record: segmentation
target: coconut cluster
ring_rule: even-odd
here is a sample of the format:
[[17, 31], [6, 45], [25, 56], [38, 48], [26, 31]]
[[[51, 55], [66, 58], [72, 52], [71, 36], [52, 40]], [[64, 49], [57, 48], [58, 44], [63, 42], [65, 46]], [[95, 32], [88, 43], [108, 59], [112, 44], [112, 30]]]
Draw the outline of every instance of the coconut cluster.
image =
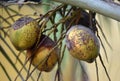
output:
[[[59, 49], [56, 47], [55, 49], [56, 44], [52, 39], [45, 35], [42, 35], [40, 29], [39, 25], [37, 21], [37, 20], [34, 19], [30, 17], [24, 16], [26, 17], [22, 17], [17, 20], [16, 21], [12, 26], [10, 30], [10, 39], [15, 48], [20, 51], [23, 50], [27, 50], [26, 58], [30, 60], [35, 67], [37, 67], [37, 69], [41, 71], [45, 71], [47, 72], [51, 71], [57, 62], [58, 61]], [[40, 40], [37, 46], [37, 49], [34, 49], [36, 45], [37, 41], [38, 43], [38, 38], [40, 38]], [[38, 37], [39, 36], [41, 37]]]
[[[26, 57], [26, 58], [30, 60], [32, 64], [33, 65], [39, 70], [41, 71], [50, 72], [54, 67], [57, 62], [58, 62], [60, 50], [56, 45], [55, 41], [54, 41], [50, 38], [47, 36], [42, 34], [40, 29], [39, 24], [36, 20], [30, 17], [25, 16], [20, 18], [16, 21], [15, 22], [12, 26], [10, 30], [10, 39], [15, 48], [20, 51], [23, 50], [27, 50]], [[96, 36], [92, 30], [87, 27], [86, 27], [82, 25], [73, 25], [67, 32], [65, 37], [66, 41], [66, 45], [70, 54], [74, 57], [80, 60], [82, 60], [91, 63], [95, 60], [99, 53], [99, 51], [100, 47], [99, 42]], [[39, 37], [41, 39], [38, 41]], [[39, 45], [36, 45], [37, 44]]]

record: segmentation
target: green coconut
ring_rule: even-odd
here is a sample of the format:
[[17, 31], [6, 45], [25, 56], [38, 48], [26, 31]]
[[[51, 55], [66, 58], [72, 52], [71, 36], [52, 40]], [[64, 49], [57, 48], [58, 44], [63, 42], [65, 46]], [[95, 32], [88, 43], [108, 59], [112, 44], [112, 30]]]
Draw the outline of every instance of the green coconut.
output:
[[38, 26], [38, 22], [34, 19], [30, 17], [24, 16], [26, 17], [22, 17], [17, 20], [12, 26], [10, 30], [10, 39], [12, 43], [15, 47], [17, 50], [23, 50], [31, 48], [36, 42], [40, 31], [38, 30], [40, 30]]

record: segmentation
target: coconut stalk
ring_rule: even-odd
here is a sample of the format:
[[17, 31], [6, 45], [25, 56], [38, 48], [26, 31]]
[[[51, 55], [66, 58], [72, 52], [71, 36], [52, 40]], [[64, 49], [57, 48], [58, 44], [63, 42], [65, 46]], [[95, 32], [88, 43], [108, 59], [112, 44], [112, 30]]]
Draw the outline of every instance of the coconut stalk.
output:
[[115, 20], [120, 21], [120, 4], [115, 3], [113, 2], [109, 2], [105, 0], [52, 0], [55, 1], [62, 3], [69, 4], [75, 6], [82, 7], [80, 8], [87, 9], [93, 11], [94, 11], [100, 14], [111, 18]]

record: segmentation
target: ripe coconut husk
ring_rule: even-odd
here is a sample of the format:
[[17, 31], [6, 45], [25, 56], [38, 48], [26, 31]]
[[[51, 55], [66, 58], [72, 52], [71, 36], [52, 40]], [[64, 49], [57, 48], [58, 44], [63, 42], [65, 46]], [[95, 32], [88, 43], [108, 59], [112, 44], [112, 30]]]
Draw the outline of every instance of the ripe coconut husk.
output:
[[68, 31], [65, 38], [66, 38], [66, 45], [71, 55], [76, 58], [80, 60], [86, 61], [90, 63], [94, 61], [97, 56], [98, 56], [100, 47], [99, 42], [97, 38], [93, 32], [88, 28], [84, 26], [80, 25], [75, 25], [71, 27]]
[[27, 50], [27, 59], [30, 58], [31, 59], [31, 63], [35, 66], [36, 66], [38, 70], [42, 71], [46, 71], [47, 72], [51, 71], [57, 62], [58, 62], [59, 50], [56, 46], [55, 48], [56, 44], [52, 39], [51, 39], [47, 36], [46, 35], [42, 35], [39, 43], [38, 48], [35, 52], [34, 54], [32, 49]]

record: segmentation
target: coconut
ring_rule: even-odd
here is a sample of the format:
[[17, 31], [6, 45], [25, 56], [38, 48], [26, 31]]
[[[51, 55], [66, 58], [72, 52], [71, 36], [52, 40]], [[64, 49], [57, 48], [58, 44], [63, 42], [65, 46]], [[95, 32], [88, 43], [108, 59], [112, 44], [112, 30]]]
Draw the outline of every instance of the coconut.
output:
[[15, 22], [12, 26], [10, 30], [10, 39], [12, 43], [15, 47], [17, 50], [24, 50], [32, 47], [36, 42], [40, 31], [39, 32], [40, 28], [38, 26], [38, 22], [34, 19], [30, 17], [24, 16], [26, 17], [22, 17], [15, 21]]
[[75, 25], [73, 26], [67, 31], [65, 39], [66, 39], [66, 45], [68, 49], [70, 54], [74, 57], [80, 60], [86, 61], [90, 63], [94, 61], [97, 56], [98, 56], [100, 47], [99, 41], [96, 36], [92, 31], [93, 30], [91, 30], [87, 27], [80, 25]]
[[38, 45], [38, 49], [34, 51], [33, 52], [34, 46], [33, 49], [31, 49], [27, 50], [27, 59], [30, 58], [32, 64], [37, 67], [38, 70], [47, 72], [51, 71], [57, 62], [58, 62], [59, 50], [56, 46], [55, 48], [56, 44], [52, 39], [51, 39], [47, 36], [46, 35], [42, 35], [40, 41]]

